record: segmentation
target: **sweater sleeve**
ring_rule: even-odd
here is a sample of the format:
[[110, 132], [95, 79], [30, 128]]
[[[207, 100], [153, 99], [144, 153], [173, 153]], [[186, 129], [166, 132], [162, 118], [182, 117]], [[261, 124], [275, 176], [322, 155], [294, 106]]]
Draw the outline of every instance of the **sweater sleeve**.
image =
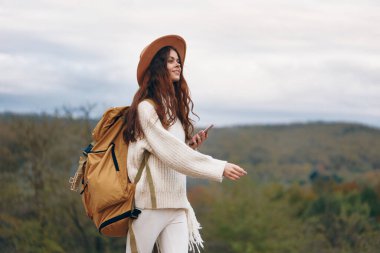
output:
[[226, 161], [219, 160], [195, 151], [168, 131], [163, 127], [160, 121], [153, 105], [146, 101], [142, 101], [138, 106], [138, 115], [143, 132], [146, 140], [151, 149], [150, 151], [162, 161], [175, 170], [183, 174], [194, 177], [209, 179], [221, 182], [223, 178], [223, 173]]

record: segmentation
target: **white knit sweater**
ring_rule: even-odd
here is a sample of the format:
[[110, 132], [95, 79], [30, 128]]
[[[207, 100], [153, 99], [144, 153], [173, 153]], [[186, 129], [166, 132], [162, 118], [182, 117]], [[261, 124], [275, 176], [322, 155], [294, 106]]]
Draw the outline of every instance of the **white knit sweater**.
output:
[[[128, 172], [129, 179], [133, 182], [143, 158], [143, 154], [145, 150], [149, 151], [151, 154], [148, 161], [152, 176], [156, 194], [157, 208], [182, 208], [186, 209], [189, 232], [189, 246], [191, 250], [199, 246], [203, 247], [201, 238], [199, 232], [200, 226], [196, 218], [193, 210], [188, 201], [186, 191], [186, 175], [194, 177], [213, 180], [221, 182], [226, 161], [222, 161], [203, 154], [190, 148], [185, 142], [185, 132], [179, 119], [167, 130], [163, 127], [152, 104], [147, 101], [143, 101], [138, 106], [138, 115], [144, 136], [135, 142], [129, 144], [127, 160]], [[144, 170], [140, 180], [137, 184], [135, 196], [136, 207], [143, 209], [152, 209], [149, 186], [146, 177], [146, 170]]]

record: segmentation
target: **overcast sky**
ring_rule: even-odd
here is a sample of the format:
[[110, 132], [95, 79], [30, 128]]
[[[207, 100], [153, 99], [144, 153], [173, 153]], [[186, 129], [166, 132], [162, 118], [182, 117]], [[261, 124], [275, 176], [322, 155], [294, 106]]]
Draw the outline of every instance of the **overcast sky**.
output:
[[179, 34], [187, 41], [187, 54], [184, 70], [195, 104], [195, 110], [201, 118], [199, 125], [214, 123], [218, 126], [241, 124], [305, 122], [318, 120], [355, 122], [380, 127], [380, 1], [373, 0], [245, 0], [226, 1], [188, 0], [183, 1], [105, 0], [0, 0], [0, 111], [29, 112], [51, 112], [64, 106], [72, 108], [94, 103], [98, 104], [92, 114], [96, 118], [106, 107], [130, 104], [133, 96], [137, 89], [136, 70], [141, 50], [150, 42], [160, 36], [170, 34]]

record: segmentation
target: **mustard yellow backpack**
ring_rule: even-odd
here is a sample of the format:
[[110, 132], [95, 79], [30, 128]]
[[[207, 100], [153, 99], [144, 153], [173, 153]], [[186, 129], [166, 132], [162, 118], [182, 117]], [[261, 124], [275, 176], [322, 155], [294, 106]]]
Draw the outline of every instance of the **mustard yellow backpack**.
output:
[[[124, 114], [130, 107], [115, 107], [106, 111], [94, 129], [92, 133], [93, 142], [83, 151], [83, 155], [79, 160], [79, 165], [74, 177], [70, 178], [71, 190], [77, 191], [80, 190], [83, 204], [87, 214], [94, 222], [99, 232], [104, 235], [114, 237], [122, 237], [127, 235], [132, 219], [137, 218], [141, 211], [135, 208], [134, 203], [134, 199], [135, 187], [141, 176], [143, 170], [146, 165], [148, 170], [147, 161], [150, 154], [146, 153], [136, 176], [135, 183], [131, 183], [128, 178], [127, 167], [127, 159], [128, 145], [123, 141]], [[148, 180], [151, 181], [151, 174], [147, 172]], [[130, 234], [134, 237], [133, 233]]]

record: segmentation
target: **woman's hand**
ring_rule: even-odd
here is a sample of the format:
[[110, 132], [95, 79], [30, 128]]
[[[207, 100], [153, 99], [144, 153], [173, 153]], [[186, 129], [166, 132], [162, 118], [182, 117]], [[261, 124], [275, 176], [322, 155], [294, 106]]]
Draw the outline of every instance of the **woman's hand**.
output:
[[207, 133], [202, 130], [203, 131], [198, 132], [197, 134], [193, 136], [189, 143], [189, 146], [194, 149], [195, 149], [199, 148], [202, 143], [207, 139], [208, 135]]
[[243, 169], [237, 165], [230, 163], [226, 163], [223, 174], [223, 176], [231, 180], [236, 180], [245, 175], [247, 175], [247, 172]]

